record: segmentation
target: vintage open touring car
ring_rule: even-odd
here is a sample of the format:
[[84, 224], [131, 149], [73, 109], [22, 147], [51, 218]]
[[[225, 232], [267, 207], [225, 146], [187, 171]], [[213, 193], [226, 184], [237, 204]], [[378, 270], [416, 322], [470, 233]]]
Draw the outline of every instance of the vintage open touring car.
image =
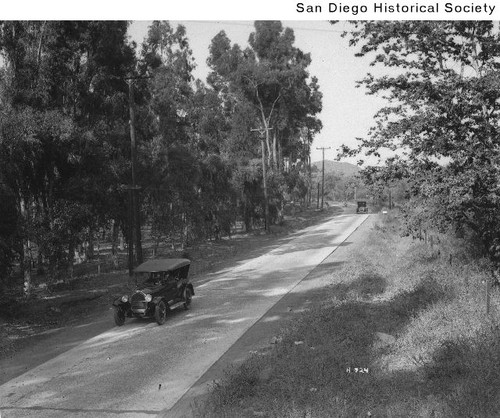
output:
[[187, 310], [190, 306], [194, 290], [193, 286], [188, 279], [188, 274], [191, 262], [187, 259], [178, 259], [160, 259], [148, 260], [134, 269], [137, 284], [135, 292], [123, 296], [114, 300], [114, 319], [117, 326], [123, 325], [127, 317], [145, 318], [154, 317], [159, 326], [166, 321], [167, 312], [182, 306]]

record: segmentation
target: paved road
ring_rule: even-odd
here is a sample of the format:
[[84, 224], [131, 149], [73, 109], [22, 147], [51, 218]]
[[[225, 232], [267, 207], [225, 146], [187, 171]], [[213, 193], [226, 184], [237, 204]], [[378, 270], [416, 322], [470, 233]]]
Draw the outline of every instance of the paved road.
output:
[[23, 417], [150, 417], [169, 410], [212, 365], [254, 324], [286, 294], [296, 287], [313, 269], [327, 257], [366, 219], [366, 215], [339, 215], [322, 224], [303, 231], [294, 239], [262, 256], [244, 261], [234, 268], [211, 275], [210, 280], [196, 287], [191, 311], [176, 311], [162, 327], [151, 321], [129, 320], [123, 327], [114, 328], [95, 337], [14, 379], [0, 386], [0, 410], [2, 418]]

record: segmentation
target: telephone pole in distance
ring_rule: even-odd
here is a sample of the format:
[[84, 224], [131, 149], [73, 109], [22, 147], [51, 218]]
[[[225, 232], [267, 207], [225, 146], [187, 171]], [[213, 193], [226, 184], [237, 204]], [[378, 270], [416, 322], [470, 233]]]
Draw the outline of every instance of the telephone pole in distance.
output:
[[136, 263], [141, 264], [143, 260], [140, 213], [138, 192], [142, 189], [137, 184], [137, 150], [135, 124], [135, 107], [134, 84], [136, 80], [150, 79], [152, 76], [145, 75], [139, 76], [131, 75], [124, 78], [128, 85], [129, 115], [129, 123], [131, 146], [131, 184], [125, 188], [129, 191], [129, 244], [128, 261], [129, 275], [132, 275], [134, 263], [133, 248], [135, 241], [136, 259]]
[[324, 154], [325, 156], [325, 150], [328, 150], [332, 148], [330, 147], [318, 147], [315, 149], [322, 150], [322, 183], [321, 202], [321, 209], [323, 209], [324, 201], [324, 163], [325, 159]]

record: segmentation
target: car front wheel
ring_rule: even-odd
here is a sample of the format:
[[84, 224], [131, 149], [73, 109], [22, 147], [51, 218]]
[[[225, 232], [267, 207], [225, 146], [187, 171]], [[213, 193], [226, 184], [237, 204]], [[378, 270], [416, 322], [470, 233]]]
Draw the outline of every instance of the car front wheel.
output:
[[123, 308], [121, 307], [116, 307], [114, 311], [114, 320], [116, 325], [118, 326], [122, 326], [125, 322], [125, 312]]
[[155, 307], [155, 316], [156, 322], [160, 325], [164, 324], [164, 323], [166, 319], [167, 309], [164, 301], [160, 301]]

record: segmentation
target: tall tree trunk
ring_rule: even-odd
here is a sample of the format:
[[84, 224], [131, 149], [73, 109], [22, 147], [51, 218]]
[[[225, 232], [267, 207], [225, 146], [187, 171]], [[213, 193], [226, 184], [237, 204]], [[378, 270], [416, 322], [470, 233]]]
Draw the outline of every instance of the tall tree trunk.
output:
[[159, 246], [161, 238], [161, 235], [158, 234], [154, 239], [154, 242], [152, 252], [152, 256], [153, 258], [157, 256]]
[[22, 218], [24, 222], [25, 228], [24, 233], [22, 239], [22, 244], [21, 265], [21, 269], [23, 276], [23, 293], [26, 298], [31, 295], [32, 285], [31, 268], [32, 263], [30, 243], [27, 234], [28, 225], [30, 221], [30, 214], [28, 205], [25, 199], [21, 196], [20, 203], [20, 213]]
[[93, 228], [91, 227], [89, 227], [88, 234], [88, 240], [87, 255], [87, 259], [91, 260], [92, 259], [94, 258], [94, 247]]
[[70, 238], [68, 246], [68, 276], [71, 280], [73, 277], [74, 269], [75, 249], [75, 245], [74, 240]]
[[143, 260], [141, 237], [141, 230], [140, 213], [138, 191], [139, 189], [136, 185], [137, 148], [135, 130], [135, 105], [133, 80], [131, 79], [128, 84], [129, 86], [129, 104], [130, 126], [132, 174], [132, 200], [134, 224], [135, 229], [134, 232], [136, 255], [136, 260], [137, 264], [142, 264]]
[[[267, 165], [268, 167], [272, 167], [272, 153], [271, 142], [269, 132], [267, 129], [265, 139], [267, 151]], [[264, 151], [264, 147], [262, 147], [262, 152], [265, 153]]]
[[122, 252], [125, 248], [125, 240], [123, 232], [122, 231], [119, 235], [119, 242], [118, 247]]
[[133, 217], [132, 194], [132, 189], [128, 188], [128, 216], [127, 223], [128, 221], [127, 230], [127, 235], [126, 240], [127, 238], [128, 254], [128, 264], [129, 276], [133, 276], [134, 260], [133, 244], [134, 240], [133, 235], [133, 223], [134, 215]]
[[100, 245], [99, 234], [97, 234], [97, 254], [97, 274], [100, 275], [101, 273], [101, 268], [100, 251]]
[[280, 198], [280, 202], [278, 208], [277, 218], [277, 222], [278, 224], [282, 224], [284, 219], [284, 200], [281, 196]]
[[281, 168], [283, 172], [285, 169], [283, 161], [282, 142], [280, 138], [278, 138], [277, 143], [277, 155], [278, 153], [277, 159], [278, 165], [278, 169]]
[[142, 264], [143, 260], [142, 240], [141, 229], [140, 211], [138, 193], [138, 189], [133, 190], [134, 197], [134, 216], [135, 236], [136, 254], [136, 258], [137, 264]]
[[[267, 152], [268, 166], [271, 166], [271, 153], [272, 155], [271, 149], [270, 138], [269, 133], [270, 129], [268, 121], [270, 120], [270, 114], [269, 116], [269, 120], [266, 116], [264, 111], [264, 107], [259, 97], [258, 89], [256, 89], [256, 92], [259, 103], [260, 117], [261, 117], [262, 127], [264, 129], [265, 133], [265, 141], [267, 149]], [[264, 155], [264, 146], [262, 143], [262, 147], [263, 149], [262, 151]], [[259, 133], [262, 135], [262, 132]]]
[[113, 220], [112, 223], [111, 243], [111, 252], [112, 256], [116, 256], [117, 252], [117, 246], [119, 233], [119, 229], [117, 224], [115, 220]]
[[278, 155], [277, 157], [278, 152], [277, 143], [277, 134], [275, 130], [273, 133], [272, 153], [272, 158], [273, 168], [277, 169], [278, 167]]
[[188, 240], [189, 233], [189, 229], [187, 216], [185, 212], [182, 215], [182, 222], [181, 243], [181, 249], [184, 250], [189, 244], [189, 238]]
[[248, 201], [246, 197], [244, 195], [243, 199], [244, 205], [243, 213], [245, 229], [245, 232], [249, 232], [252, 230], [252, 226], [251, 217], [249, 213]]
[[[268, 232], [270, 227], [269, 212], [269, 202], [267, 184], [267, 176], [265, 158], [265, 154], [264, 143], [262, 139], [261, 141], [262, 145], [261, 146], [262, 158], [263, 180], [264, 202], [265, 227], [265, 231]], [[269, 134], [267, 129], [266, 134], [266, 138], [268, 139]]]
[[30, 242], [28, 239], [23, 239], [23, 251], [21, 265], [21, 269], [23, 273], [24, 288], [23, 286], [24, 295], [27, 299], [31, 295], [32, 285], [31, 269], [32, 265]]
[[44, 274], [43, 257], [43, 255], [40, 247], [38, 245], [37, 250], [37, 275], [41, 275]]

